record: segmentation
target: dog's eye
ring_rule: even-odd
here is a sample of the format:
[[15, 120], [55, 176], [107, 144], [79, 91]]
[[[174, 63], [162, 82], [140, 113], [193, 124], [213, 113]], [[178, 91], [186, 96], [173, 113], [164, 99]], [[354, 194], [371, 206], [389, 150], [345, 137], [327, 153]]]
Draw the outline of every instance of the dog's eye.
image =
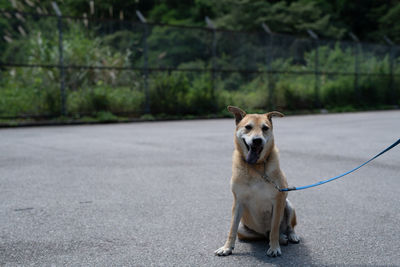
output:
[[252, 128], [252, 126], [251, 125], [247, 125], [244, 127], [248, 130], [251, 130]]
[[262, 128], [263, 131], [266, 131], [270, 128], [264, 125]]

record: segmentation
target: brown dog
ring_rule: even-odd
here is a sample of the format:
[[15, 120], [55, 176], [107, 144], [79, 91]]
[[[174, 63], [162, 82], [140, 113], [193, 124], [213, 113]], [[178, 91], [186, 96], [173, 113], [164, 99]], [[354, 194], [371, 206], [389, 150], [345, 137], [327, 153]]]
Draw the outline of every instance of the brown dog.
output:
[[284, 188], [288, 186], [284, 173], [280, 170], [278, 150], [274, 142], [272, 116], [284, 117], [282, 113], [274, 111], [264, 114], [247, 114], [239, 108], [228, 106], [228, 110], [235, 115], [236, 123], [236, 128], [234, 140], [235, 148], [233, 155], [233, 162], [231, 184], [231, 188], [234, 198], [233, 203], [231, 224], [228, 238], [224, 246], [215, 251], [215, 255], [226, 256], [233, 252], [236, 235], [242, 240], [258, 240], [267, 238], [269, 233], [269, 248], [266, 255], [274, 257], [281, 255], [280, 243], [285, 245], [289, 242], [298, 243], [299, 239], [294, 230], [296, 223], [296, 215], [293, 207], [287, 198], [287, 192], [280, 192], [278, 188]]

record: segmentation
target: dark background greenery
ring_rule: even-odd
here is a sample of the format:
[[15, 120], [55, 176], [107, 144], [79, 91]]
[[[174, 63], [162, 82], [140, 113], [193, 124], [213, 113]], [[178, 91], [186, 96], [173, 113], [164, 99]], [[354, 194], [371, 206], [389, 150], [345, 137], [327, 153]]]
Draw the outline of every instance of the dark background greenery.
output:
[[[261, 22], [265, 22], [274, 32], [296, 34], [306, 34], [306, 29], [311, 29], [321, 36], [336, 39], [349, 39], [348, 32], [352, 32], [363, 41], [378, 42], [383, 42], [382, 36], [386, 35], [396, 42], [400, 42], [400, 24], [396, 22], [400, 21], [400, 2], [396, 0], [291, 0], [221, 0], [217, 1], [209, 0], [135, 0], [131, 1], [115, 0], [109, 0], [95, 1], [94, 15], [90, 14], [90, 5], [88, 0], [56, 0], [63, 13], [74, 16], [81, 16], [85, 13], [89, 16], [100, 18], [119, 18], [120, 12], [123, 12], [124, 19], [137, 20], [134, 10], [140, 10], [149, 21], [169, 24], [199, 26], [205, 26], [204, 17], [208, 16], [213, 19], [218, 27], [235, 30], [259, 30]], [[44, 12], [53, 13], [50, 0], [35, 0], [21, 1], [15, 0], [18, 10], [28, 12], [37, 12], [38, 7]], [[13, 8], [10, 1], [1, 1], [0, 8]]]
[[[391, 48], [385, 44], [384, 35], [396, 42], [400, 41], [400, 1], [349, 1], [345, 0], [329, 1], [316, 0], [272, 1], [221, 0], [161, 1], [94, 1], [94, 14], [87, 0], [58, 0], [58, 4], [64, 15], [87, 17], [88, 21], [80, 19], [63, 19], [64, 45], [64, 57], [67, 65], [106, 66], [112, 69], [78, 68], [66, 68], [67, 110], [69, 115], [78, 117], [96, 114], [108, 117], [115, 113], [138, 117], [144, 114], [146, 81], [143, 74], [145, 29], [138, 21], [134, 10], [140, 10], [151, 24], [147, 30], [148, 64], [149, 69], [171, 69], [167, 71], [150, 71], [147, 81], [149, 92], [151, 113], [158, 116], [223, 114], [226, 105], [233, 104], [252, 110], [264, 110], [274, 108], [282, 110], [309, 110], [322, 107], [334, 110], [352, 110], [356, 108], [376, 108], [399, 103], [399, 78], [390, 75], [391, 63], [393, 74], [400, 75], [398, 64], [400, 54], [397, 45]], [[14, 13], [1, 13], [0, 18], [0, 32], [2, 36], [0, 43], [0, 61], [13, 64], [37, 64], [42, 65], [59, 64], [57, 18], [32, 16], [26, 13], [52, 14], [51, 1], [26, 0], [20, 1], [0, 1], [0, 8], [21, 12], [19, 17]], [[30, 68], [3, 66], [0, 73], [0, 116], [49, 115], [60, 115], [59, 68], [40, 67]], [[201, 29], [164, 26], [158, 23], [186, 26], [205, 27], [204, 16], [209, 16], [218, 28], [242, 32], [217, 31], [217, 57], [212, 61], [212, 32]], [[322, 38], [318, 45], [318, 77], [314, 76], [316, 52], [315, 43], [308, 38], [306, 29], [311, 29]], [[262, 32], [260, 25], [264, 21], [274, 32], [287, 35], [275, 35], [273, 41]], [[359, 44], [349, 41], [351, 31], [363, 42]], [[319, 90], [319, 104], [316, 103], [315, 87]], [[279, 71], [273, 75], [265, 73], [270, 69]], [[356, 77], [350, 74], [357, 70], [362, 74]], [[218, 69], [213, 75], [209, 70], [213, 67]]]

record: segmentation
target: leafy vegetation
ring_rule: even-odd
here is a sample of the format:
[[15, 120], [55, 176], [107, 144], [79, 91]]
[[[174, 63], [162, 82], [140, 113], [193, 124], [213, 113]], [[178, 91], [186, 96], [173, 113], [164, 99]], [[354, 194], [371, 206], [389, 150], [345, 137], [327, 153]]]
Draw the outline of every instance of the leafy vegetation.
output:
[[[141, 24], [129, 22], [63, 19], [63, 55], [65, 64], [70, 66], [65, 68], [66, 107], [68, 116], [75, 118], [94, 117], [103, 121], [117, 120], [116, 115], [147, 118], [197, 116], [215, 114], [225, 115], [226, 105], [237, 105], [251, 111], [269, 110], [273, 108], [289, 112], [295, 110], [312, 110], [322, 107], [337, 111], [385, 107], [389, 104], [399, 104], [400, 90], [400, 80], [389, 73], [400, 74], [399, 51], [396, 45], [391, 50], [388, 46], [340, 41], [319, 41], [318, 45], [310, 39], [276, 34], [271, 37], [262, 32], [248, 32], [216, 31], [216, 57], [212, 52], [213, 32], [205, 29], [149, 25], [147, 29]], [[311, 29], [325, 37], [345, 38], [347, 32], [358, 27], [338, 18], [343, 14], [358, 7], [349, 1], [339, 1], [336, 6], [325, 1], [310, 0], [288, 1], [259, 1], [227, 0], [220, 1], [198, 0], [181, 3], [169, 0], [160, 2], [101, 1], [92, 16], [116, 17], [119, 9], [139, 7], [150, 20], [183, 25], [204, 26], [204, 15], [212, 16], [217, 27], [239, 30], [259, 30], [260, 23], [265, 22], [275, 31], [304, 35], [306, 29]], [[10, 63], [39, 65], [35, 68], [4, 66], [0, 71], [0, 117], [9, 117], [34, 115], [41, 116], [60, 116], [61, 106], [58, 30], [56, 18], [31, 16], [24, 14], [22, 19], [11, 13], [0, 18], [0, 32], [2, 36], [0, 61]], [[392, 3], [385, 5], [376, 2], [364, 1], [365, 5], [371, 7], [374, 13], [368, 15], [379, 23], [361, 36], [376, 41], [383, 27], [398, 18], [398, 4]], [[15, 10], [48, 13], [51, 9], [48, 1], [41, 1], [41, 6], [35, 1], [16, 2]], [[59, 2], [64, 14], [81, 15], [91, 13], [86, 1], [74, 0], [67, 6]], [[151, 114], [145, 114], [146, 104], [150, 108]], [[11, 8], [10, 4], [3, 4], [3, 8]], [[149, 104], [145, 101], [148, 92]], [[353, 31], [357, 34], [363, 31]]]
[[[339, 38], [350, 39], [348, 33], [352, 32], [364, 41], [370, 41], [384, 43], [383, 36], [386, 35], [396, 42], [400, 41], [400, 27], [397, 22], [400, 18], [400, 1], [387, 1], [365, 0], [361, 1], [347, 0], [328, 1], [322, 0], [223, 0], [216, 1], [208, 0], [190, 0], [186, 1], [168, 0], [139, 0], [133, 1], [111, 0], [94, 1], [93, 11], [90, 6], [90, 1], [84, 0], [56, 0], [63, 14], [100, 18], [111, 18], [118, 19], [122, 17], [128, 20], [137, 20], [134, 10], [140, 10], [150, 22], [197, 26], [205, 26], [204, 17], [208, 16], [216, 22], [217, 26], [234, 30], [260, 30], [260, 23], [265, 22], [274, 32], [307, 35], [306, 29], [311, 29], [321, 36], [335, 39]], [[14, 0], [0, 2], [0, 8], [13, 8], [19, 11], [29, 12], [52, 13], [51, 0], [43, 0], [37, 1], [33, 0], [23, 1]]]

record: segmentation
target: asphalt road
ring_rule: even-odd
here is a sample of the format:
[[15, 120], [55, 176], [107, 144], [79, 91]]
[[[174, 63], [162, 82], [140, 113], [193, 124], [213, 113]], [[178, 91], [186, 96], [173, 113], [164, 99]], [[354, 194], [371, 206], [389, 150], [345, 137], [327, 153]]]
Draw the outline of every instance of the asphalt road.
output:
[[[0, 129], [0, 265], [134, 266], [203, 266], [328, 265], [400, 265], [400, 146], [353, 174], [342, 179], [316, 188], [289, 193], [289, 197], [297, 210], [298, 222], [297, 232], [303, 241], [282, 248], [282, 256], [278, 258], [267, 258], [268, 243], [264, 242], [249, 243], [237, 242], [233, 255], [226, 257], [214, 256], [213, 251], [224, 244], [228, 231], [231, 211], [232, 197], [229, 186], [234, 125], [234, 119], [205, 120], [77, 126]], [[358, 165], [400, 138], [400, 111], [345, 114], [297, 116], [275, 119], [274, 128], [276, 141], [281, 153], [281, 167], [287, 175], [290, 185], [301, 186], [342, 173]]]

